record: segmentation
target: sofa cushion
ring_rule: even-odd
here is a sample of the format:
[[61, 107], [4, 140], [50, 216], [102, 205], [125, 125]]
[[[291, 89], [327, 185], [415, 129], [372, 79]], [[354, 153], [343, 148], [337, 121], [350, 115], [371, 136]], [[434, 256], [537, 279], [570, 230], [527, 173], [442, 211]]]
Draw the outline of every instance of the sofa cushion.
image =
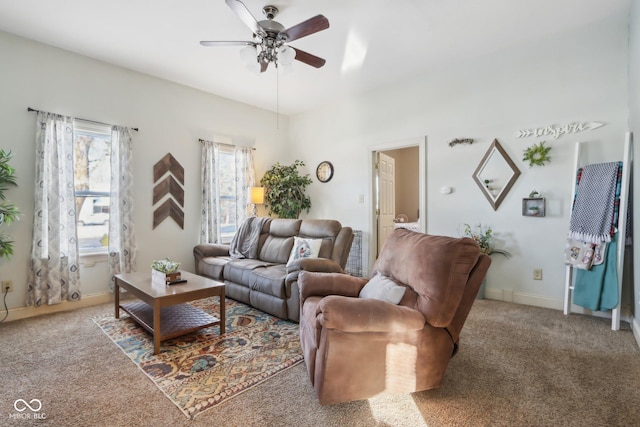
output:
[[299, 233], [302, 220], [290, 219], [275, 219], [270, 222], [269, 228], [269, 232], [261, 246], [259, 253], [259, 259], [273, 263], [277, 263], [286, 264], [290, 255], [294, 242], [294, 237]]
[[359, 294], [359, 298], [369, 298], [388, 302], [396, 305], [400, 302], [406, 291], [406, 287], [399, 285], [391, 279], [380, 274], [376, 274], [362, 289]]
[[252, 259], [234, 259], [229, 261], [225, 267], [223, 273], [225, 281], [226, 280], [242, 284], [248, 287], [254, 282], [253, 275], [253, 271], [256, 269], [268, 267], [274, 265], [273, 263]]
[[294, 239], [294, 244], [290, 254], [290, 256], [286, 266], [290, 266], [294, 262], [299, 259], [312, 258], [318, 258], [322, 241], [322, 239], [315, 239], [301, 238], [296, 236]]
[[338, 221], [334, 220], [305, 219], [300, 226], [299, 236], [305, 238], [322, 239], [322, 243], [319, 252], [318, 257], [331, 259], [336, 239], [342, 229], [342, 225]]
[[223, 280], [223, 272], [224, 266], [232, 259], [228, 256], [222, 256], [218, 257], [202, 257], [196, 267], [198, 274], [207, 276], [215, 280]]
[[294, 237], [281, 237], [269, 235], [265, 240], [260, 252], [259, 259], [272, 263], [286, 264], [290, 255], [294, 242]]
[[273, 219], [270, 224], [269, 233], [270, 235], [278, 237], [290, 237], [294, 236], [299, 235], [301, 226], [303, 221], [299, 219]]
[[250, 288], [251, 286], [252, 291], [257, 291], [261, 293], [274, 296], [280, 298], [286, 298], [285, 280], [287, 275], [287, 273], [284, 265], [280, 264], [269, 266], [252, 270], [253, 277], [251, 277]]

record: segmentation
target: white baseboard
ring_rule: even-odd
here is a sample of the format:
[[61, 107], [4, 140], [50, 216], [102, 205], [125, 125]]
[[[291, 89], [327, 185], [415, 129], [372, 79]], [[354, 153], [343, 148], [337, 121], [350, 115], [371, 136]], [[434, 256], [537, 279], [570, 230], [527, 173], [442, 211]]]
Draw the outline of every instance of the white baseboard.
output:
[[[564, 300], [544, 297], [539, 295], [515, 292], [511, 289], [485, 289], [485, 298], [499, 301], [512, 302], [518, 304], [553, 309], [562, 311], [564, 308]], [[640, 324], [633, 318], [630, 306], [622, 306], [621, 311], [621, 320], [629, 323], [634, 330], [634, 334], [640, 346]], [[611, 319], [611, 312], [595, 312], [579, 306], [571, 305], [571, 313], [589, 315]]]
[[86, 307], [113, 302], [114, 297], [112, 293], [102, 293], [91, 295], [83, 296], [81, 300], [72, 302], [68, 301], [63, 301], [62, 303], [53, 305], [43, 305], [39, 307], [30, 306], [11, 309], [8, 312], [8, 316], [5, 322], [60, 312], [73, 310]]
[[532, 294], [515, 292], [511, 289], [487, 289], [484, 296], [488, 299], [518, 303], [516, 304], [529, 305], [539, 307], [561, 310], [563, 309], [563, 301], [555, 299]]

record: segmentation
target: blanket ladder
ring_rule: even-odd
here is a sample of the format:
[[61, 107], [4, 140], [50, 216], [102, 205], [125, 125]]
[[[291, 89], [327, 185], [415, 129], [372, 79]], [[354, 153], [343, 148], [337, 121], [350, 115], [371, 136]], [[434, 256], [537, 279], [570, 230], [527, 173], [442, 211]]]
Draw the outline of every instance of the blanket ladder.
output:
[[[631, 132], [627, 132], [625, 138], [621, 183], [617, 233], [618, 235], [617, 260], [618, 289], [619, 303], [612, 311], [611, 320], [612, 322], [611, 329], [615, 331], [620, 329], [620, 316], [625, 248], [625, 244], [627, 213], [627, 206], [629, 199], [630, 174], [633, 158], [633, 141]], [[567, 265], [566, 270], [564, 300], [564, 314], [567, 315], [571, 313], [572, 297], [572, 291], [574, 288], [573, 266]], [[583, 142], [576, 143], [572, 181], [570, 205], [570, 218], [572, 212], [576, 186], [575, 183], [575, 174], [579, 167], [584, 165], [582, 161], [583, 149]]]

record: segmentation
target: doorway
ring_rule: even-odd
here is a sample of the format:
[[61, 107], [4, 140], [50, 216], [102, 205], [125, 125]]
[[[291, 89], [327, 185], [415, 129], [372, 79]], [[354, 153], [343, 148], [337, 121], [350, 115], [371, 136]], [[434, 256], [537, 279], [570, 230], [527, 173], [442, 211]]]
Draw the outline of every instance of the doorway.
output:
[[396, 158], [388, 152], [381, 151], [376, 154], [378, 158], [376, 167], [377, 171], [377, 211], [378, 215], [377, 222], [377, 256], [385, 240], [394, 229], [396, 218], [396, 205], [397, 201], [396, 188]]
[[371, 266], [375, 260], [386, 238], [395, 228], [400, 227], [411, 229], [415, 231], [426, 232], [426, 163], [425, 159], [426, 145], [426, 137], [392, 143], [372, 149], [372, 220], [372, 235], [370, 255]]

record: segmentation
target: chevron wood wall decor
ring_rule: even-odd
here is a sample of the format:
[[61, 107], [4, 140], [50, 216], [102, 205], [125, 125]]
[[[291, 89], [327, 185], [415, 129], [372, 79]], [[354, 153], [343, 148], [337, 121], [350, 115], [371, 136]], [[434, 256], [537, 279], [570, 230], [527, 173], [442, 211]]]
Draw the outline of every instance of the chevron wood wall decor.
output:
[[181, 207], [184, 207], [184, 190], [181, 184], [184, 185], [184, 169], [176, 159], [169, 153], [153, 166], [154, 185], [153, 194], [153, 205], [155, 205], [168, 195], [164, 202], [154, 210], [153, 217], [153, 229], [155, 229], [161, 222], [170, 217], [184, 230], [184, 212]]
[[167, 177], [160, 181], [155, 184], [153, 191], [153, 203], [154, 205], [160, 201], [163, 197], [169, 194], [176, 199], [180, 206], [184, 207], [184, 190], [172, 175], [168, 175]]
[[154, 182], [156, 182], [169, 171], [180, 183], [180, 184], [184, 185], [184, 169], [176, 159], [169, 153], [154, 165], [153, 173], [154, 175]]
[[183, 230], [184, 228], [184, 213], [180, 206], [172, 199], [170, 198], [165, 200], [154, 212], [153, 221], [153, 227], [154, 229], [163, 221], [170, 216]]

